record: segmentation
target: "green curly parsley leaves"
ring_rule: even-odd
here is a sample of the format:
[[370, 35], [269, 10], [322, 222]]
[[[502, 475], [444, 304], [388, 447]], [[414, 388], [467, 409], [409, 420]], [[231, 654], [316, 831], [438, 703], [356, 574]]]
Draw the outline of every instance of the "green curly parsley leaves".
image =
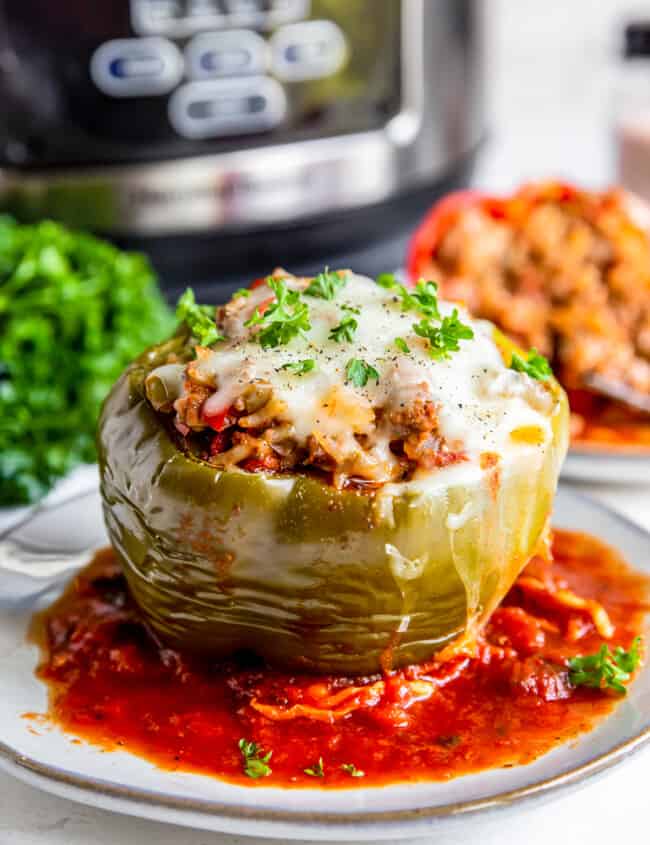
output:
[[[385, 289], [392, 290], [401, 303], [401, 311], [416, 311], [424, 317], [412, 326], [414, 333], [430, 342], [430, 355], [437, 360], [449, 359], [450, 353], [460, 350], [459, 341], [473, 339], [474, 333], [471, 327], [461, 322], [456, 308], [450, 316], [443, 318], [440, 313], [438, 298], [438, 287], [435, 282], [422, 279], [411, 289], [396, 281], [394, 274], [382, 274], [375, 279], [377, 284]], [[411, 351], [403, 338], [395, 338], [395, 344], [400, 351], [407, 353]]]
[[193, 335], [201, 346], [207, 347], [225, 339], [217, 327], [215, 319], [215, 306], [196, 304], [194, 292], [191, 288], [187, 288], [177, 303], [176, 315], [178, 320], [187, 324]]
[[410, 353], [410, 349], [408, 345], [404, 339], [400, 337], [395, 337], [394, 342], [395, 346], [402, 352], [406, 354]]
[[347, 283], [347, 275], [344, 271], [330, 272], [327, 269], [315, 277], [304, 291], [305, 295], [320, 298], [327, 300], [333, 300], [337, 294]]
[[265, 349], [287, 344], [293, 339], [311, 328], [308, 305], [301, 301], [299, 292], [289, 288], [284, 280], [269, 278], [267, 283], [275, 295], [275, 301], [271, 303], [262, 315], [257, 307], [252, 317], [245, 323], [245, 327], [262, 326], [257, 335], [260, 345]]
[[324, 769], [322, 757], [319, 757], [317, 763], [311, 767], [303, 769], [304, 773], [313, 777], [324, 778]]
[[553, 373], [551, 368], [546, 358], [539, 353], [535, 348], [532, 348], [528, 354], [527, 359], [523, 359], [519, 354], [513, 353], [510, 364], [510, 368], [516, 371], [526, 374], [532, 378], [543, 381], [545, 381], [552, 377]]
[[305, 359], [300, 361], [286, 363], [280, 367], [280, 370], [286, 370], [296, 375], [303, 375], [313, 371], [316, 366], [316, 361], [313, 359]]
[[356, 778], [365, 777], [365, 772], [357, 768], [354, 764], [351, 763], [341, 764], [341, 769], [352, 777]]
[[272, 754], [272, 750], [263, 755], [262, 749], [254, 742], [241, 738], [238, 745], [243, 761], [244, 772], [249, 778], [256, 779], [269, 776], [272, 772], [272, 768], [268, 764]]
[[392, 274], [382, 274], [376, 280], [377, 284], [386, 289], [393, 290], [395, 294], [401, 301], [401, 307], [403, 311], [418, 311], [428, 318], [440, 319], [438, 304], [438, 291], [437, 284], [432, 281], [419, 280], [415, 288], [409, 288], [398, 282]]
[[360, 359], [353, 358], [346, 364], [346, 378], [353, 384], [358, 387], [364, 387], [368, 383], [369, 379], [373, 379], [379, 383], [379, 374], [375, 368]]
[[475, 335], [471, 328], [459, 320], [457, 309], [454, 309], [451, 316], [444, 317], [439, 325], [435, 325], [430, 319], [424, 319], [413, 325], [413, 331], [419, 336], [428, 340], [430, 345], [429, 354], [437, 360], [445, 360], [449, 358], [451, 353], [459, 350], [459, 341], [472, 339]]
[[347, 342], [353, 341], [358, 326], [358, 322], [349, 312], [341, 321], [341, 322], [330, 331], [329, 338], [339, 343], [346, 341]]
[[415, 308], [429, 318], [440, 320], [440, 315], [438, 305], [437, 284], [431, 281], [420, 280], [417, 284], [415, 289], [415, 293], [409, 296], [409, 300], [415, 300]]
[[595, 654], [571, 658], [568, 663], [569, 669], [569, 681], [575, 686], [583, 686], [605, 690], [610, 689], [625, 696], [626, 692], [625, 683], [630, 680], [631, 675], [639, 664], [640, 658], [639, 648], [640, 638], [636, 638], [628, 652], [619, 646], [612, 652], [606, 644], [602, 645], [599, 651]]
[[26, 504], [44, 495], [54, 482], [79, 463], [95, 461], [95, 428], [101, 402], [126, 365], [141, 352], [173, 331], [174, 321], [157, 288], [155, 276], [145, 256], [122, 252], [107, 242], [50, 221], [25, 226], [0, 215], [0, 505]]
[[397, 286], [398, 284], [394, 274], [390, 273], [383, 273], [379, 274], [375, 280], [376, 284], [385, 289], [391, 289]]

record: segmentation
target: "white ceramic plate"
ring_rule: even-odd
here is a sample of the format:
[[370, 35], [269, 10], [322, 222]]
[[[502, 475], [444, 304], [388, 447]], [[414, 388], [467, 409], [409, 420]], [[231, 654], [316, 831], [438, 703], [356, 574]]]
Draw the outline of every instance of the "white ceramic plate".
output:
[[[431, 833], [446, 825], [462, 823], [458, 817], [490, 811], [523, 801], [557, 794], [620, 762], [650, 739], [650, 666], [641, 671], [625, 700], [596, 730], [526, 766], [490, 771], [445, 782], [331, 791], [237, 786], [199, 775], [165, 772], [126, 752], [104, 752], [87, 744], [71, 744], [70, 736], [23, 718], [25, 712], [45, 712], [46, 688], [33, 676], [37, 650], [25, 641], [25, 632], [34, 603], [23, 598], [21, 604], [0, 612], [0, 766], [25, 782], [64, 797], [115, 811], [203, 829], [281, 838], [375, 840]], [[602, 506], [562, 489], [556, 501], [555, 522], [556, 526], [591, 532], [619, 548], [633, 566], [650, 573], [650, 535]], [[70, 550], [97, 542], [101, 526], [97, 494], [91, 493], [33, 518], [20, 530], [29, 545], [51, 548], [54, 541]]]
[[612, 451], [572, 447], [569, 451], [561, 472], [562, 478], [575, 481], [586, 481], [598, 483], [633, 484], [650, 484], [650, 455], [649, 451], [636, 453], [632, 451], [616, 453]]

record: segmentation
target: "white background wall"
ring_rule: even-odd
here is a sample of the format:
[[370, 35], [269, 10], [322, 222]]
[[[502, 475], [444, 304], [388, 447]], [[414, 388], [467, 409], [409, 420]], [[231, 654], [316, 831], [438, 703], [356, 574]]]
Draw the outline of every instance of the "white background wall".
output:
[[[550, 176], [564, 176], [590, 186], [600, 186], [616, 178], [611, 133], [611, 118], [614, 110], [616, 69], [619, 57], [623, 23], [631, 17], [650, 17], [650, 2], [623, 0], [484, 0], [488, 25], [488, 86], [491, 133], [489, 145], [479, 165], [475, 180], [480, 186], [499, 190], [508, 188], [525, 179]], [[648, 66], [648, 93], [650, 101], [650, 60]]]

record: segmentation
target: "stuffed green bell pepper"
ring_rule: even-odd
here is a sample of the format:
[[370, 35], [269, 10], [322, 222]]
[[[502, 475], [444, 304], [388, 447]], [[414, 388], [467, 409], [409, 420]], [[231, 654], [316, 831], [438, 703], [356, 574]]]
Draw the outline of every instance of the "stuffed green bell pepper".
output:
[[541, 355], [518, 352], [486, 322], [472, 320], [460, 305], [439, 301], [435, 283], [422, 281], [408, 290], [388, 274], [375, 282], [346, 271], [320, 273], [316, 278], [297, 278], [278, 270], [217, 309], [195, 304], [191, 290], [179, 302], [180, 327], [175, 337], [140, 356], [122, 376], [105, 402], [99, 428], [101, 484], [107, 527], [134, 596], [152, 626], [168, 643], [221, 657], [251, 649], [270, 663], [310, 671], [358, 674], [423, 661], [448, 645], [471, 642], [544, 538], [560, 468], [567, 446], [568, 412], [565, 396]]

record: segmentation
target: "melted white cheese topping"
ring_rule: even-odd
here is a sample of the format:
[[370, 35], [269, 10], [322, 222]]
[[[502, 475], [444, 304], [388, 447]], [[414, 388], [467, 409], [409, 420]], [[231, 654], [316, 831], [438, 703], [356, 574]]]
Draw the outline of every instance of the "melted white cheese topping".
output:
[[[443, 362], [430, 357], [428, 340], [418, 337], [411, 328], [422, 316], [415, 311], [402, 311], [400, 298], [366, 278], [349, 273], [346, 284], [332, 301], [303, 295], [310, 311], [311, 330], [288, 344], [263, 350], [252, 331], [243, 325], [259, 303], [273, 294], [266, 287], [258, 288], [244, 303], [236, 321], [227, 327], [229, 338], [200, 361], [199, 368], [203, 376], [214, 379], [218, 391], [208, 400], [211, 414], [224, 409], [255, 379], [271, 384], [274, 396], [285, 404], [298, 440], [305, 441], [315, 430], [330, 436], [349, 435], [351, 430], [366, 431], [371, 409], [408, 407], [418, 396], [432, 399], [437, 405], [440, 431], [452, 449], [462, 449], [474, 464], [483, 452], [495, 452], [504, 458], [508, 451], [545, 447], [552, 437], [550, 418], [553, 400], [542, 384], [507, 368], [492, 336], [492, 324], [471, 319], [463, 307], [440, 301], [441, 316], [450, 315], [457, 306], [462, 321], [474, 329], [474, 339], [460, 341], [460, 349]], [[345, 317], [344, 304], [360, 310], [354, 341], [339, 343], [328, 338], [331, 330]], [[351, 358], [360, 358], [379, 372], [379, 382], [370, 379], [365, 387], [356, 387], [346, 379], [346, 366]], [[305, 375], [296, 375], [282, 366], [312, 358], [316, 368]], [[388, 449], [389, 434], [375, 431], [374, 447]], [[395, 338], [403, 338], [411, 351], [407, 355], [396, 347]], [[516, 431], [529, 430], [528, 438], [517, 438]]]

